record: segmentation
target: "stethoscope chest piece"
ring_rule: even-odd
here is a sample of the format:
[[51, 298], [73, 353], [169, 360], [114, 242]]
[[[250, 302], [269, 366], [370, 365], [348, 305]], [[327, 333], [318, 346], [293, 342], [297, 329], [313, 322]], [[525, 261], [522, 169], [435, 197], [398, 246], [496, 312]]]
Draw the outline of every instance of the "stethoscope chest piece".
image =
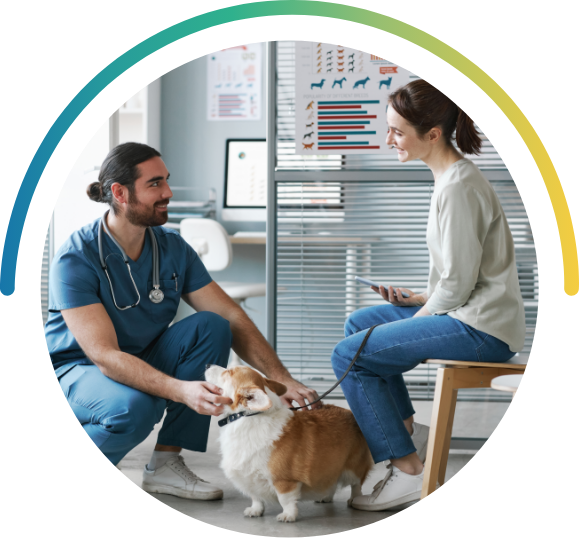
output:
[[[101, 219], [101, 223], [98, 230], [98, 246], [100, 262], [108, 280], [110, 289], [115, 307], [119, 310], [126, 310], [137, 306], [140, 301], [140, 295], [132, 275], [129, 260], [122, 246], [118, 243], [110, 232], [106, 223], [107, 211]], [[112, 241], [120, 251], [126, 266], [137, 296], [137, 301], [130, 305], [121, 307], [117, 305], [112, 283], [109, 274], [103, 253], [102, 244], [102, 228], [104, 228]], [[155, 234], [149, 226], [148, 231], [150, 236], [152, 249], [152, 280], [153, 288], [149, 294], [149, 298], [153, 303], [158, 304], [164, 300], [164, 292], [160, 289], [159, 268], [159, 252]]]
[[164, 298], [164, 294], [162, 290], [158, 288], [155, 288], [151, 290], [149, 294], [149, 298], [153, 303], [157, 304], [162, 302]]

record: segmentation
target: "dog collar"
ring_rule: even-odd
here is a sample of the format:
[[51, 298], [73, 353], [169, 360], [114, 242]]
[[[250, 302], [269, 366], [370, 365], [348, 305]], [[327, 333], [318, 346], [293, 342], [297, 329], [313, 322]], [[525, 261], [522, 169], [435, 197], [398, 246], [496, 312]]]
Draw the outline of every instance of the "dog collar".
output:
[[218, 423], [218, 427], [222, 427], [239, 419], [243, 417], [247, 417], [254, 416], [260, 414], [262, 414], [262, 412], [250, 413], [244, 411], [238, 413], [232, 414], [223, 419], [219, 420]]

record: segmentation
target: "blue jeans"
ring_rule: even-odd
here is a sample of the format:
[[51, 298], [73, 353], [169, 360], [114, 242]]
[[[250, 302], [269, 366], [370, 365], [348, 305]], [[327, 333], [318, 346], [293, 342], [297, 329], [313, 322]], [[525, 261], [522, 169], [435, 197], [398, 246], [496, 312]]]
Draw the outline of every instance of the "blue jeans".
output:
[[490, 335], [475, 329], [447, 315], [432, 315], [413, 318], [419, 307], [399, 307], [388, 304], [360, 309], [354, 312], [347, 320], [345, 326], [345, 339], [337, 344], [332, 355], [332, 363], [335, 374], [339, 379], [347, 369], [363, 340], [368, 328], [377, 324], [355, 364], [341, 385], [351, 409], [368, 443], [375, 462], [403, 457], [416, 451], [410, 436], [403, 421], [415, 414], [402, 374], [414, 368], [426, 358], [488, 362], [505, 362], [514, 356], [507, 344]]
[[[167, 408], [167, 413], [157, 440], [161, 444], [204, 452], [206, 448], [211, 416], [200, 415], [185, 405], [153, 396], [119, 383], [103, 375], [99, 368], [86, 359], [84, 363], [59, 367], [56, 371], [62, 389], [75, 415], [86, 432], [97, 446], [112, 463], [116, 464], [131, 450], [146, 438], [161, 419]], [[229, 357], [232, 337], [228, 321], [211, 312], [199, 312], [184, 319], [169, 328], [141, 354], [140, 358], [155, 368], [175, 378], [188, 381], [204, 380], [205, 364], [218, 364], [225, 367]]]

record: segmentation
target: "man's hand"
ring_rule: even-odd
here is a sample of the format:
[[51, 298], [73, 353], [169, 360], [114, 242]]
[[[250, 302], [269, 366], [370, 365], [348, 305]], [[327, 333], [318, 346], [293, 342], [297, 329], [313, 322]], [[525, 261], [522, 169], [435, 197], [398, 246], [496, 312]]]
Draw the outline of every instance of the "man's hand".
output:
[[179, 401], [185, 404], [198, 413], [204, 415], [211, 415], [216, 416], [221, 415], [224, 411], [223, 405], [229, 405], [233, 403], [231, 399], [226, 397], [221, 396], [223, 390], [211, 383], [203, 381], [195, 381], [191, 382], [183, 382], [181, 393]]
[[[305, 386], [292, 378], [272, 348], [244, 311], [214, 282], [198, 290], [182, 296], [183, 300], [198, 312], [211, 310], [229, 321], [233, 337], [233, 348], [239, 357], [267, 377], [284, 384], [288, 390], [281, 398], [288, 407], [292, 407], [292, 402], [296, 401], [299, 407], [318, 399], [317, 392]], [[311, 407], [316, 408], [323, 406], [319, 403]]]
[[[287, 387], [287, 391], [281, 398], [282, 402], [286, 404], [288, 407], [292, 407], [293, 400], [297, 402], [297, 407], [303, 406], [318, 399], [318, 395], [314, 389], [309, 388], [292, 378], [286, 378], [283, 380], [278, 380]], [[311, 407], [314, 409], [322, 407], [322, 402], [318, 402]]]

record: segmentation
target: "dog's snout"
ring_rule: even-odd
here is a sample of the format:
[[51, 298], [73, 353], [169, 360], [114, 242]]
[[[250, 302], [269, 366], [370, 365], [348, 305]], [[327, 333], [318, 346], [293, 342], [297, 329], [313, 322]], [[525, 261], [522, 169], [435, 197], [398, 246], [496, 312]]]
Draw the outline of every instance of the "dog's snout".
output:
[[212, 364], [206, 364], [205, 369], [206, 370], [207, 370], [213, 366]]

